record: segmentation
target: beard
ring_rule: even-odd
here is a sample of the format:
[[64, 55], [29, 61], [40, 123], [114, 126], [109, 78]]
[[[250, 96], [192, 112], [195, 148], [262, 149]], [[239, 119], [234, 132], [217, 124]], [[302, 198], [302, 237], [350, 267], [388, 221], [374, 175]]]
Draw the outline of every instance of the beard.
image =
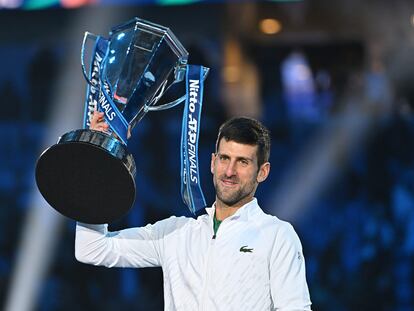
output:
[[[221, 176], [218, 178], [214, 178], [214, 182], [213, 182], [216, 192], [217, 199], [224, 203], [225, 205], [229, 206], [233, 206], [235, 205], [253, 193], [254, 193], [256, 187], [255, 178], [254, 178], [245, 184], [240, 184], [238, 178], [226, 178], [225, 176]], [[230, 180], [238, 183], [239, 187], [235, 189], [229, 189], [219, 183], [223, 179]]]

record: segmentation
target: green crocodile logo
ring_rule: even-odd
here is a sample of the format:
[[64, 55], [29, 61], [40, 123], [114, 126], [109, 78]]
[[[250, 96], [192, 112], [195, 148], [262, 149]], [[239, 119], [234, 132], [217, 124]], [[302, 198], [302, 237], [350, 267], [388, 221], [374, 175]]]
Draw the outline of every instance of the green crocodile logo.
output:
[[240, 252], [248, 253], [252, 253], [253, 249], [254, 248], [246, 248], [248, 247], [246, 244], [244, 247], [243, 245], [240, 249]]

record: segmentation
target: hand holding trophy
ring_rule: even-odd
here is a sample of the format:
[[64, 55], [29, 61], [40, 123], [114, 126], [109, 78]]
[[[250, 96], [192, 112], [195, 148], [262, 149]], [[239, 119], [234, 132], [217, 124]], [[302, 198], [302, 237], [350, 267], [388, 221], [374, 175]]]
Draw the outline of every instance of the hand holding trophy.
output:
[[90, 129], [99, 131], [106, 132], [109, 130], [109, 125], [105, 122], [104, 113], [102, 112], [95, 111], [91, 117], [90, 120]]
[[[164, 27], [138, 18], [135, 18], [112, 29], [109, 39], [86, 33], [83, 43], [81, 56], [83, 72], [88, 83], [83, 125], [83, 129], [73, 130], [61, 136], [56, 144], [45, 150], [40, 157], [36, 166], [36, 182], [41, 193], [48, 203], [63, 215], [81, 222], [96, 224], [112, 222], [126, 214], [133, 205], [135, 198], [135, 181], [136, 167], [134, 159], [126, 147], [132, 129], [148, 112], [172, 108], [185, 101], [182, 126], [181, 149], [181, 194], [185, 203], [193, 213], [206, 205], [199, 182], [198, 159], [197, 153], [203, 90], [203, 83], [208, 73], [208, 68], [187, 64], [188, 53], [169, 28]], [[159, 105], [160, 99], [170, 88], [179, 83], [186, 83], [186, 95], [166, 104]], [[97, 110], [102, 113], [108, 128], [95, 130], [89, 128], [92, 115]], [[88, 75], [84, 64], [84, 53], [86, 42], [94, 39], [94, 49]]]

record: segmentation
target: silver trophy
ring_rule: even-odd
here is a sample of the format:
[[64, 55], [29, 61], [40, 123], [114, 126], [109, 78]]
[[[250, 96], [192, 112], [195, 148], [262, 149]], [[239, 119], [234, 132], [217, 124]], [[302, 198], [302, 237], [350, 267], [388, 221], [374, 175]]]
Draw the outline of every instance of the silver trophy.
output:
[[[135, 201], [135, 180], [136, 168], [134, 159], [127, 149], [127, 141], [132, 129], [144, 116], [147, 112], [171, 108], [189, 99], [188, 94], [168, 103], [160, 105], [162, 96], [178, 85], [183, 84], [189, 69], [187, 63], [188, 53], [169, 28], [164, 27], [135, 17], [133, 20], [113, 28], [108, 39], [86, 32], [82, 47], [81, 59], [83, 72], [88, 83], [84, 117], [84, 128], [68, 132], [61, 136], [56, 144], [47, 149], [41, 154], [36, 167], [36, 181], [41, 194], [51, 206], [64, 215], [81, 222], [97, 224], [111, 222], [126, 214]], [[110, 127], [109, 134], [89, 129], [89, 121], [94, 109], [105, 112], [105, 119]], [[93, 39], [94, 46], [88, 74], [84, 62], [85, 45]], [[201, 84], [208, 73], [208, 68], [200, 67]], [[184, 178], [183, 183], [189, 187], [188, 179]], [[186, 193], [187, 201], [196, 202], [196, 199], [188, 200], [190, 196]]]

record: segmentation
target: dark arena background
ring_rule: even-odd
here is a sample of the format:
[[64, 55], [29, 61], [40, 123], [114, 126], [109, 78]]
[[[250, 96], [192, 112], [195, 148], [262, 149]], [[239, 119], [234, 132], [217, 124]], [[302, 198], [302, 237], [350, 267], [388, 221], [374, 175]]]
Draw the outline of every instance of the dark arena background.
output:
[[[260, 119], [272, 131], [271, 176], [259, 189], [257, 196], [264, 210], [292, 223], [301, 238], [306, 259], [307, 277], [314, 311], [414, 311], [414, 6], [413, 0], [264, 1], [128, 0], [0, 0], [0, 202], [0, 308], [8, 311], [101, 310], [163, 310], [162, 269], [110, 269], [90, 266], [77, 262], [74, 256], [74, 221], [60, 215], [46, 203], [39, 193], [34, 180], [35, 163], [42, 150], [56, 142], [61, 134], [81, 126], [86, 84], [81, 72], [80, 49], [84, 31], [107, 36], [110, 28], [136, 16], [171, 28], [190, 53], [189, 62], [212, 68], [205, 85], [199, 152], [202, 185], [209, 205], [215, 200], [209, 164], [217, 130], [222, 121], [231, 116], [246, 115]], [[191, 215], [180, 198], [180, 141], [182, 106], [165, 111], [148, 113], [134, 129], [128, 148], [134, 155], [137, 166], [135, 205], [127, 215], [109, 226], [112, 230], [151, 223], [172, 215]]]

